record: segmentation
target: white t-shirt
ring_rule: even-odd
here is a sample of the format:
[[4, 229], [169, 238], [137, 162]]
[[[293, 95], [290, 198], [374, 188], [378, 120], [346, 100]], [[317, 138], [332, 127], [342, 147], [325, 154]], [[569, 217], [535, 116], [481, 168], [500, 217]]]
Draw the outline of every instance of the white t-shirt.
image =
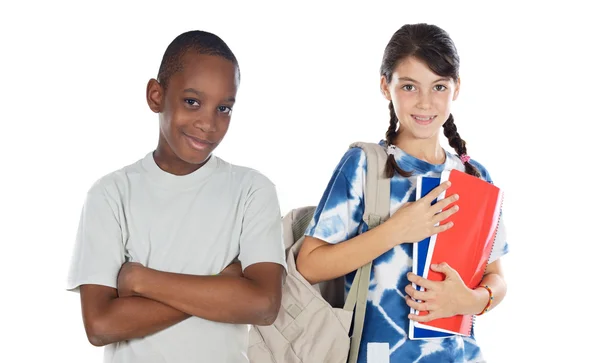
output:
[[[281, 214], [275, 188], [268, 178], [255, 170], [230, 164], [213, 155], [206, 164], [193, 173], [183, 176], [169, 174], [158, 167], [149, 152], [142, 160], [102, 177], [89, 190], [82, 213], [68, 278], [67, 290], [78, 291], [81, 284], [97, 284], [117, 288], [117, 276], [122, 264], [129, 260], [160, 271], [200, 275], [218, 274], [236, 258], [240, 259], [243, 268], [259, 262], [274, 262], [286, 267], [282, 237]], [[225, 362], [230, 363], [247, 362], [248, 325], [236, 325], [213, 322], [196, 317], [191, 317], [164, 330], [143, 338], [111, 344], [105, 348], [105, 362], [149, 363], [158, 362]]]

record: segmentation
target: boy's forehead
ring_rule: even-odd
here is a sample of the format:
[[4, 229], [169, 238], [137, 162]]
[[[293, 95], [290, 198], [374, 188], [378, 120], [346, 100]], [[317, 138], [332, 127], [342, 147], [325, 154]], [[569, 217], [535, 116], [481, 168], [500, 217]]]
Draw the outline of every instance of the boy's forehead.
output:
[[210, 70], [218, 70], [235, 75], [237, 68], [233, 62], [219, 55], [201, 54], [190, 50], [185, 53], [181, 60], [184, 73], [187, 69], [191, 72], [204, 72]]
[[173, 75], [172, 80], [177, 79], [178, 83], [185, 87], [193, 86], [194, 83], [208, 84], [215, 88], [228, 88], [230, 91], [235, 92], [239, 83], [237, 67], [234, 63], [221, 56], [215, 55], [202, 54], [192, 51], [187, 51], [181, 59], [181, 67], [180, 71]]

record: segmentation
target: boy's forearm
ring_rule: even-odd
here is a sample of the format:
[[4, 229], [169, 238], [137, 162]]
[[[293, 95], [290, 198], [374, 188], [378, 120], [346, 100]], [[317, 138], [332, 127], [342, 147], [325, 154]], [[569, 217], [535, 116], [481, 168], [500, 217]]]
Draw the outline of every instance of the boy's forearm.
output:
[[244, 324], [267, 325], [272, 323], [277, 314], [279, 307], [279, 300], [254, 281], [242, 276], [229, 275], [201, 276], [170, 273], [149, 269], [143, 269], [136, 279], [137, 283], [133, 288], [135, 294], [144, 297], [161, 302], [185, 313], [213, 321], [234, 324]]
[[89, 316], [84, 316], [86, 329], [90, 342], [96, 346], [102, 346], [113, 343], [131, 339], [144, 337], [150, 334], [160, 331], [186, 319], [189, 315], [162, 303], [145, 298], [137, 297], [122, 297], [111, 299], [104, 307], [102, 311], [95, 312]]

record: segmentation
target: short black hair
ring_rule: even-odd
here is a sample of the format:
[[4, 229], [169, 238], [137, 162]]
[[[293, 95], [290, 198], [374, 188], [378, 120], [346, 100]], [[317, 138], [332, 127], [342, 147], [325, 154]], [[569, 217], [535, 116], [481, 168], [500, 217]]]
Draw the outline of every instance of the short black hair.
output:
[[183, 33], [176, 37], [168, 46], [164, 54], [160, 65], [157, 79], [162, 86], [166, 88], [172, 75], [183, 69], [182, 58], [189, 51], [194, 51], [200, 54], [220, 56], [230, 61], [236, 66], [239, 80], [239, 66], [236, 57], [228, 46], [221, 38], [214, 34], [206, 31], [195, 30]]

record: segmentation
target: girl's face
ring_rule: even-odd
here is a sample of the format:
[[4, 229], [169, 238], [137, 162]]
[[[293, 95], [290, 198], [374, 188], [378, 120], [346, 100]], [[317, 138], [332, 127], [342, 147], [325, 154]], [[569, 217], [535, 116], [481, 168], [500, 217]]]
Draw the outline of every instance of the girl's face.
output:
[[385, 98], [393, 103], [394, 109], [399, 122], [401, 132], [406, 133], [404, 137], [408, 136], [415, 139], [423, 139], [438, 138], [440, 129], [449, 117], [451, 102], [457, 98], [461, 81], [456, 82], [451, 78], [440, 76], [431, 71], [427, 64], [414, 57], [408, 57], [397, 65], [392, 75], [391, 83], [387, 83], [385, 76], [381, 77], [381, 88]]

